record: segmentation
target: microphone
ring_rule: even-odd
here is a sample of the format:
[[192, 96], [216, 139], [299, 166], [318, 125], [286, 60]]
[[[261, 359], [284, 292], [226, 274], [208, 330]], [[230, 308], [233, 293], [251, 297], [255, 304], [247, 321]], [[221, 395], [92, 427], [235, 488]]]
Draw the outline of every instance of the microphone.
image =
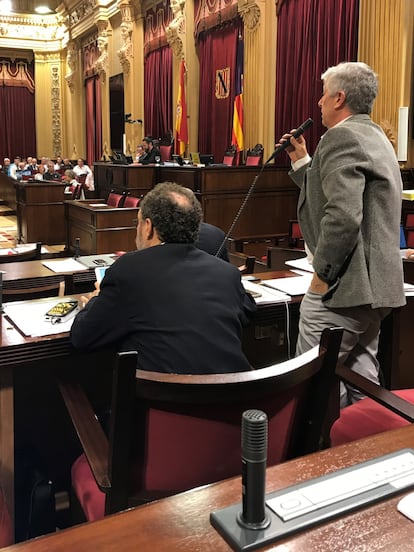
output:
[[255, 530], [264, 529], [270, 524], [270, 518], [265, 512], [265, 482], [267, 455], [267, 449], [268, 431], [267, 416], [263, 411], [252, 409], [245, 411], [242, 415], [242, 505], [242, 510], [237, 517], [237, 521], [242, 527]]
[[80, 255], [80, 239], [79, 237], [75, 239], [75, 240], [74, 259], [78, 259]]
[[[309, 118], [300, 125], [292, 135], [295, 138], [297, 138], [303, 134], [309, 127], [313, 125], [313, 119]], [[274, 159], [283, 151], [290, 145], [290, 139], [289, 139], [275, 149], [273, 153], [266, 162], [265, 165], [271, 162], [270, 161]]]

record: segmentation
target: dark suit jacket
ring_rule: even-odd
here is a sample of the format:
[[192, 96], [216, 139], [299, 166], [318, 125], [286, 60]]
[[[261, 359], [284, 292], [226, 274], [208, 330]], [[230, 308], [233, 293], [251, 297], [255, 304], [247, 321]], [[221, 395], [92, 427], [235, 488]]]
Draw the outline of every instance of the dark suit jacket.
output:
[[[210, 254], [215, 256], [217, 252], [221, 246], [225, 237], [225, 233], [219, 228], [208, 223], [202, 222], [200, 225], [198, 241], [195, 244], [198, 248]], [[227, 247], [225, 243], [218, 257], [226, 261], [229, 261]]]
[[157, 156], [161, 157], [160, 151], [157, 147], [153, 147], [153, 149], [144, 156], [145, 157], [140, 158], [139, 163], [144, 164], [152, 164], [156, 163], [155, 158]]
[[78, 313], [71, 330], [72, 344], [78, 348], [90, 350], [113, 344], [122, 351], [137, 350], [139, 367], [148, 370], [175, 373], [221, 373], [248, 370], [250, 366], [241, 349], [242, 326], [246, 324], [256, 308], [254, 302], [244, 291], [237, 268], [198, 249], [194, 245], [180, 244], [165, 244], [126, 254], [118, 259], [107, 271], [101, 285], [100, 296], [91, 299], [84, 309]]

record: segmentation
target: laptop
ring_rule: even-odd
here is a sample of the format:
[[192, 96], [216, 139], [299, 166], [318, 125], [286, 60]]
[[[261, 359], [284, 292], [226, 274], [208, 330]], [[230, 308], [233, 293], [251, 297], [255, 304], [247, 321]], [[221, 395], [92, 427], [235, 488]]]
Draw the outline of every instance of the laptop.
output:
[[405, 234], [402, 224], [400, 226], [400, 250], [401, 256], [402, 258], [406, 258], [407, 246]]
[[206, 165], [210, 165], [214, 164], [214, 158], [213, 154], [201, 154], [199, 155], [201, 163], [202, 164]]

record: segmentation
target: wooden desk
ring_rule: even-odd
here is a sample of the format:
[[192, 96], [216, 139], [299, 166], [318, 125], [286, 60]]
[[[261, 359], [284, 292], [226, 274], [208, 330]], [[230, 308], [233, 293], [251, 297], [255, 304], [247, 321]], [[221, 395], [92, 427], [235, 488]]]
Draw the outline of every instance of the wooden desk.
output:
[[17, 206], [18, 230], [19, 241], [25, 243], [36, 242], [40, 242], [51, 245], [64, 243], [65, 237], [64, 202], [64, 190], [66, 186], [64, 183], [56, 182], [37, 181], [35, 182], [16, 182]]
[[85, 201], [65, 201], [65, 217], [67, 230], [66, 239], [66, 247], [68, 252], [74, 252], [76, 239], [80, 237], [80, 253], [86, 255], [107, 253], [109, 251], [132, 251], [136, 249], [135, 240], [138, 208], [114, 208], [107, 205], [95, 206], [99, 201], [83, 200]]
[[[226, 552], [232, 550], [211, 525], [209, 521], [210, 512], [241, 502], [241, 478], [233, 478], [145, 505], [92, 523], [86, 523], [50, 536], [26, 542], [18, 546], [5, 548], [4, 551], [41, 552], [48, 550], [55, 552], [89, 552], [91, 547], [108, 552], [130, 551], [151, 552], [165, 551], [172, 552]], [[260, 549], [284, 552], [409, 551], [413, 549], [414, 535], [414, 524], [397, 511], [396, 504], [407, 491], [403, 491], [400, 495], [337, 518], [283, 539]], [[414, 426], [408, 426], [399, 430], [386, 433], [300, 458], [267, 469], [266, 493], [282, 489], [290, 485], [407, 447], [412, 447], [414, 442]]]

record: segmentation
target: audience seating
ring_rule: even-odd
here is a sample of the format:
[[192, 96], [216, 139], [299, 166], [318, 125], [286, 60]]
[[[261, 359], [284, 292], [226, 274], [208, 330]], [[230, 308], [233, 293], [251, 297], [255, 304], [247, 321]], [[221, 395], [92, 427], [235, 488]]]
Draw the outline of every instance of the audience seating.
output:
[[339, 417], [332, 426], [330, 431], [331, 445], [335, 446], [386, 431], [399, 428], [414, 422], [414, 389], [407, 389], [391, 391], [369, 381], [360, 375], [339, 364], [336, 371], [338, 376], [344, 381], [363, 392], [367, 397], [353, 404], [341, 409]]
[[241, 473], [240, 442], [241, 414], [248, 408], [258, 408], [266, 412], [269, 420], [268, 464], [271, 465], [318, 449], [330, 394], [339, 400], [339, 389], [335, 371], [343, 329], [335, 328], [324, 332], [319, 347], [289, 361], [248, 372], [211, 375], [179, 375], [137, 370], [137, 353], [118, 353], [114, 373], [110, 422], [110, 436], [108, 440], [85, 394], [78, 384], [70, 382], [60, 382], [60, 390], [85, 453], [72, 466], [72, 485], [88, 521], [128, 507]]
[[27, 250], [29, 251], [18, 252], [8, 255], [0, 255], [0, 264], [14, 262], [18, 262], [34, 260], [41, 260], [41, 249], [42, 243], [38, 242], [33, 249]]
[[108, 205], [116, 208], [121, 207], [123, 206], [125, 199], [125, 193], [118, 193], [112, 190], [109, 194], [106, 202], [107, 204]]
[[262, 164], [263, 157], [263, 153], [264, 149], [262, 144], [257, 144], [253, 147], [255, 148], [250, 149], [247, 151], [246, 160], [245, 162], [246, 166], [258, 166]]

